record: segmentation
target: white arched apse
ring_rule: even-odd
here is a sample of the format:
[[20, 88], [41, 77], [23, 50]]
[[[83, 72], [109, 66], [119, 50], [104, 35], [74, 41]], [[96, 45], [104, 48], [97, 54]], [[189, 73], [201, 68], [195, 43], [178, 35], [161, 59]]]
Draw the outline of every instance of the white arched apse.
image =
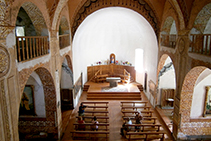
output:
[[156, 76], [157, 58], [158, 50], [157, 39], [154, 30], [144, 17], [132, 10], [126, 8], [118, 7], [110, 7], [101, 9], [93, 13], [86, 18], [78, 28], [74, 36], [73, 43], [73, 64], [74, 80], [78, 79], [82, 71], [84, 75], [83, 83], [87, 81], [87, 66], [94, 64], [98, 61], [102, 61], [103, 62], [109, 59], [110, 54], [113, 53], [116, 55], [116, 60], [121, 61], [129, 61], [134, 67], [136, 61], [135, 60], [135, 53], [135, 49], [143, 49], [143, 67], [142, 71], [137, 71], [136, 77], [136, 81], [143, 84], [143, 79], [144, 71], [147, 71], [149, 79], [156, 81]]

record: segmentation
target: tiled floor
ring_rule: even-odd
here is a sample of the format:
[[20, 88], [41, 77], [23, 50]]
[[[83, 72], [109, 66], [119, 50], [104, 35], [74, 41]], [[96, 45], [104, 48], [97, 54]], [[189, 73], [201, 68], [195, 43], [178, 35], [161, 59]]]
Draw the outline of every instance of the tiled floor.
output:
[[[109, 134], [108, 141], [125, 141], [128, 139], [126, 139], [120, 135], [120, 129], [122, 125], [123, 122], [121, 117], [122, 117], [120, 104], [120, 100], [100, 100], [103, 101], [108, 101], [109, 103], [109, 109], [108, 107], [109, 115]], [[73, 123], [77, 122], [75, 117], [77, 116], [78, 106], [73, 110], [64, 112], [63, 115], [63, 128], [65, 128], [64, 133], [62, 139], [62, 141], [71, 141], [72, 139], [70, 132], [71, 131], [73, 130]], [[168, 136], [164, 137], [166, 138], [164, 139], [169, 141], [172, 140], [171, 134], [168, 129], [164, 128], [167, 126], [162, 126], [164, 130], [168, 132]], [[87, 92], [83, 92], [80, 99], [79, 103], [83, 101], [90, 101], [86, 99]], [[164, 124], [156, 113], [155, 111], [152, 115], [158, 117], [157, 123]], [[145, 95], [142, 95], [142, 101], [148, 101], [148, 100]], [[167, 119], [169, 121], [168, 117], [166, 117], [166, 121]], [[151, 106], [149, 103], [148, 106]], [[159, 109], [158, 111], [160, 112]], [[94, 101], [93, 99], [92, 101]], [[163, 117], [165, 117], [164, 115]], [[165, 120], [165, 118], [163, 119]]]

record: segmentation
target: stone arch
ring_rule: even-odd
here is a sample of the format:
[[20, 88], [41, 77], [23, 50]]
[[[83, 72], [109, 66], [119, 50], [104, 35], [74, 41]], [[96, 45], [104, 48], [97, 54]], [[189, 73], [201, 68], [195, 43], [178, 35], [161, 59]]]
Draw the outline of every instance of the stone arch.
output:
[[182, 87], [180, 101], [180, 112], [179, 112], [181, 115], [181, 123], [190, 122], [190, 116], [192, 100], [193, 95], [194, 87], [199, 76], [206, 68], [207, 67], [199, 66], [197, 67], [195, 67], [189, 71], [185, 77]]
[[45, 1], [41, 0], [42, 1], [30, 0], [24, 0], [20, 2], [18, 1], [14, 1], [11, 6], [11, 15], [7, 16], [10, 17], [11, 17], [11, 25], [15, 26], [17, 17], [20, 7], [23, 7], [24, 9], [27, 13], [31, 19], [36, 30], [38, 32], [37, 35], [41, 35], [43, 28], [50, 29], [51, 25], [48, 12]]
[[[25, 133], [36, 132], [44, 132], [48, 133], [55, 134], [57, 135], [58, 131], [55, 121], [56, 120], [55, 117], [57, 111], [56, 100], [56, 91], [53, 78], [49, 71], [45, 68], [44, 67], [40, 67], [35, 70], [34, 70], [39, 77], [42, 83], [44, 92], [45, 105], [46, 113], [46, 117], [41, 120], [41, 121], [37, 119], [25, 120], [23, 120], [19, 121], [19, 126], [24, 126], [28, 125], [26, 126], [30, 128], [25, 128], [21, 129], [21, 132]], [[23, 91], [22, 89], [21, 93], [21, 95]]]
[[[174, 61], [173, 63], [172, 57], [167, 54], [163, 54], [160, 58], [158, 65], [157, 72], [157, 79], [156, 86], [158, 89], [159, 85], [159, 76], [162, 69], [163, 68], [166, 61], [168, 57], [171, 59], [173, 67], [174, 65]], [[158, 98], [158, 94], [157, 92], [156, 99], [156, 103], [158, 103], [158, 100], [157, 102]], [[176, 80], [176, 71], [175, 73], [175, 82]]]
[[69, 55], [66, 55], [65, 57], [67, 61], [68, 65], [68, 66], [72, 71], [73, 73], [72, 62], [72, 61]]
[[73, 75], [72, 64], [71, 59], [69, 55], [66, 55], [63, 60], [62, 65], [61, 72], [60, 87], [62, 88], [66, 88], [70, 89], [68, 88], [73, 88], [74, 84], [73, 79]]
[[[209, 11], [211, 10], [210, 6], [211, 8], [211, 3], [210, 3], [206, 5], [200, 10], [195, 18], [195, 20], [193, 24], [193, 27], [194, 29], [202, 34], [203, 34], [207, 31], [204, 30], [206, 29], [208, 22], [209, 24], [210, 19], [211, 15], [210, 17], [210, 13]], [[210, 35], [210, 32], [209, 33]]]
[[[205, 6], [209, 4], [210, 6], [210, 1], [205, 0], [201, 0], [199, 1], [194, 1], [194, 3], [192, 9], [193, 9], [190, 14], [190, 17], [189, 22], [187, 26], [188, 29], [191, 29], [197, 25], [197, 23], [198, 23], [199, 28], [204, 28], [204, 26], [200, 27], [202, 25], [199, 25], [199, 23], [203, 23], [201, 24], [209, 22], [208, 21], [208, 19], [205, 19], [202, 21], [200, 20], [202, 17], [199, 19], [198, 18], [198, 22], [196, 23], [197, 17], [200, 12]], [[204, 12], [206, 13], [202, 14], [203, 15], [207, 13], [208, 11], [205, 10]], [[209, 15], [208, 13], [206, 16]], [[205, 17], [205, 18], [209, 18], [207, 17]], [[204, 21], [204, 20], [207, 21], [205, 22]]]
[[59, 29], [60, 32], [61, 29], [61, 33], [59, 32], [59, 35], [68, 34], [69, 34], [69, 29], [68, 22], [65, 16], [62, 16], [60, 20]]
[[161, 32], [163, 32], [163, 31], [169, 34], [170, 34], [170, 32], [173, 22], [175, 22], [174, 18], [170, 16], [168, 16], [164, 21], [163, 25], [161, 29]]
[[119, 1], [118, 2], [107, 0], [86, 0], [85, 2], [84, 0], [76, 11], [75, 16], [74, 14], [73, 19], [71, 22], [72, 28], [71, 26], [72, 36], [73, 37], [76, 31], [79, 26], [87, 16], [96, 11], [102, 8], [104, 8], [114, 6], [118, 6], [128, 8], [133, 10], [137, 12], [143, 16], [151, 25], [155, 32], [158, 38], [158, 36], [160, 24], [158, 20], [158, 17], [154, 11], [156, 11], [150, 7], [148, 3], [147, 3], [143, 0], [135, 1], [137, 0]]
[[[51, 12], [49, 13], [56, 13], [54, 14], [52, 20], [53, 18], [52, 23], [52, 30], [56, 30], [57, 25], [58, 25], [60, 20], [58, 20], [62, 10], [67, 2], [69, 1], [67, 0], [60, 0], [59, 3], [55, 3], [54, 6], [58, 5], [57, 6], [55, 11], [55, 9], [51, 9]], [[51, 17], [53, 16], [51, 15], [50, 15]]]
[[185, 23], [184, 17], [180, 7], [180, 5], [179, 5], [177, 0], [170, 0], [170, 3], [173, 3], [174, 8], [177, 13], [178, 20], [179, 24], [179, 26], [178, 31], [180, 29], [181, 30], [185, 29], [186, 26]]

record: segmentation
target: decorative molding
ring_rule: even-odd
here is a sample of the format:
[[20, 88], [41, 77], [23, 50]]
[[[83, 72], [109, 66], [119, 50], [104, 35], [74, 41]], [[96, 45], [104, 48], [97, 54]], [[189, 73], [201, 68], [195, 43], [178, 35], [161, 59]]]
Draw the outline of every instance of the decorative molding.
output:
[[9, 120], [8, 109], [9, 111], [7, 104], [5, 91], [4, 86], [5, 88], [4, 83], [3, 79], [0, 83], [0, 89], [1, 87], [0, 91], [1, 89], [0, 93], [2, 94], [0, 94], [1, 104], [0, 102], [2, 109], [1, 109], [3, 116], [4, 114], [3, 118], [4, 128], [5, 136], [5, 140], [9, 140], [7, 141], [11, 140], [11, 134]]
[[0, 77], [1, 77], [7, 74], [8, 71], [10, 67], [10, 59], [8, 51], [4, 48], [0, 46]]

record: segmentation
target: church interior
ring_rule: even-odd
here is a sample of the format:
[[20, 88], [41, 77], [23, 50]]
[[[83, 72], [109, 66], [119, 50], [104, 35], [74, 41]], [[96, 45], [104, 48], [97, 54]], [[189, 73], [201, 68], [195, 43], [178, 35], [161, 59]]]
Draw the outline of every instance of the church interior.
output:
[[[38, 0], [0, 0], [0, 7], [0, 111], [0, 141], [27, 141], [46, 140], [57, 141], [86, 140], [106, 141], [149, 140], [175, 141], [192, 140], [211, 140], [211, 0]], [[137, 123], [138, 114], [142, 119]], [[98, 122], [94, 123], [96, 117]]]

